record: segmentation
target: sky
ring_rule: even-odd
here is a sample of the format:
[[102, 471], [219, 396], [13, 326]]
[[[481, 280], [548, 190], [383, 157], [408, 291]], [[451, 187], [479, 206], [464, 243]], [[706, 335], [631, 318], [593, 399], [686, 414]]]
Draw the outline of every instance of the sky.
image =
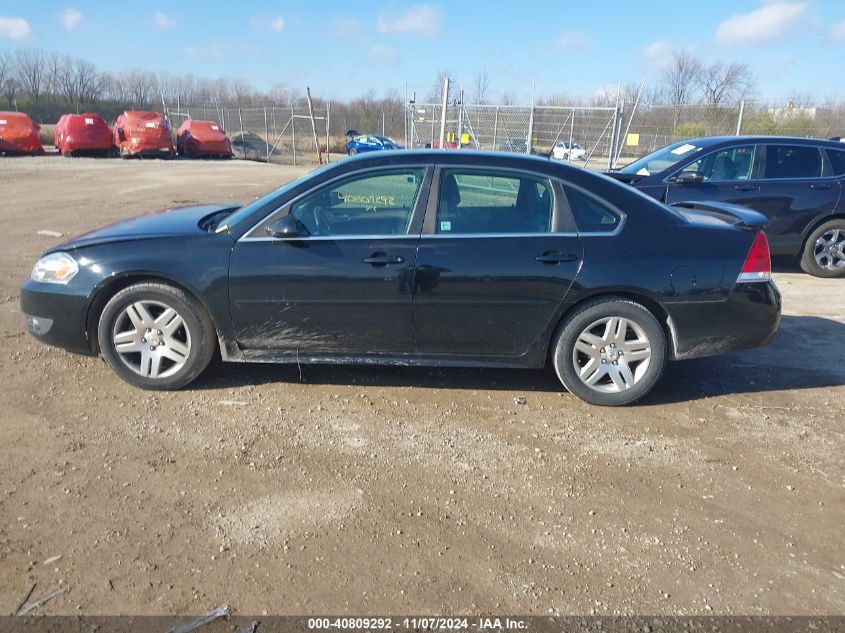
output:
[[620, 82], [656, 84], [673, 51], [685, 48], [706, 62], [746, 63], [757, 77], [757, 94], [762, 100], [786, 100], [800, 94], [818, 99], [845, 98], [845, 0], [707, 0], [702, 2], [605, 0], [585, 2], [511, 0], [403, 2], [392, 0], [237, 1], [219, 4], [200, 0], [110, 2], [0, 0], [0, 51], [32, 47], [88, 59], [101, 70], [141, 69], [209, 77], [228, 76], [244, 78], [262, 90], [282, 82], [302, 91], [306, 85], [319, 97], [349, 99], [375, 89], [375, 94], [417, 92], [418, 101], [430, 93], [438, 72], [447, 69], [462, 83], [470, 99], [474, 75], [486, 67], [490, 78], [489, 102], [508, 92], [522, 103], [530, 102], [533, 81], [538, 96], [568, 95], [588, 98]]

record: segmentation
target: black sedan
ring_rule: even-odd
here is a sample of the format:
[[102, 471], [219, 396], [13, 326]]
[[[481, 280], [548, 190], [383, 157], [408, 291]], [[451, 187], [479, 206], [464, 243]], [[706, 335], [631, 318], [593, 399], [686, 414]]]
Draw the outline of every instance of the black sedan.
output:
[[628, 183], [657, 199], [670, 204], [685, 200], [720, 201], [743, 205], [759, 211], [770, 219], [767, 231], [773, 255], [800, 257], [802, 270], [818, 277], [845, 277], [845, 145], [841, 142], [795, 138], [735, 136], [692, 139], [676, 143], [645, 156], [609, 175]]
[[177, 389], [195, 380], [216, 353], [231, 362], [368, 363], [539, 368], [551, 361], [565, 388], [588, 402], [605, 405], [628, 404], [651, 391], [669, 361], [764, 345], [776, 331], [780, 316], [780, 294], [771, 280], [764, 216], [739, 206], [702, 203], [672, 208], [600, 174], [529, 156], [468, 152], [412, 151], [370, 154], [329, 165], [246, 206], [207, 206], [172, 210], [115, 224], [57, 245], [38, 260], [20, 295], [28, 330], [41, 341], [85, 354], [100, 354], [125, 381], [144, 389]]

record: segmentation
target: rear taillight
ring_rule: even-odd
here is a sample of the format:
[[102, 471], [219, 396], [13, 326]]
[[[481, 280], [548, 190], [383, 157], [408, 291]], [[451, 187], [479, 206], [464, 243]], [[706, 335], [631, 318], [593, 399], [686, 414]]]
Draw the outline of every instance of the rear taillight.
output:
[[747, 257], [737, 281], [740, 282], [748, 282], [769, 281], [771, 278], [771, 261], [769, 245], [766, 235], [763, 231], [759, 231], [755, 236], [753, 243]]

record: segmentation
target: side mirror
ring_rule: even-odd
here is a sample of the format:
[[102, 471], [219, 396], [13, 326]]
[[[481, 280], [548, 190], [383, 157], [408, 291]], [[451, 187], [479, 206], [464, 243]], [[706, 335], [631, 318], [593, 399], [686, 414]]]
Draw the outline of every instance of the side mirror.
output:
[[285, 215], [273, 222], [266, 230], [269, 235], [274, 238], [300, 238], [309, 236], [310, 234], [306, 227], [291, 215]]
[[697, 172], [683, 172], [674, 177], [673, 181], [680, 185], [697, 185], [703, 183], [704, 179], [703, 175]]

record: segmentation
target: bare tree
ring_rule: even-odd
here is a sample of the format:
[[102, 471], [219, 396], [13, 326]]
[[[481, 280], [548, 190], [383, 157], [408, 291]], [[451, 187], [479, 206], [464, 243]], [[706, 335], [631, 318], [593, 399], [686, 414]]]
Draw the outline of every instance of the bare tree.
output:
[[486, 103], [490, 85], [490, 80], [489, 73], [486, 67], [484, 67], [474, 74], [474, 103], [477, 104], [482, 105]]
[[39, 50], [31, 49], [19, 49], [15, 55], [16, 78], [21, 90], [32, 98], [36, 105], [45, 90], [48, 80], [47, 59], [45, 53]]
[[698, 79], [700, 88], [703, 93], [705, 103], [712, 106], [717, 106], [737, 102], [748, 97], [753, 93], [756, 83], [755, 79], [748, 66], [744, 64], [734, 63], [727, 65], [717, 62], [710, 65], [702, 67]]
[[692, 102], [699, 85], [702, 71], [701, 63], [685, 49], [674, 53], [671, 63], [662, 73], [663, 85], [666, 96], [673, 107], [673, 113], [674, 117], [673, 128], [677, 127], [679, 121], [681, 109], [686, 105]]
[[454, 73], [450, 70], [446, 69], [440, 71], [436, 80], [427, 96], [427, 100], [431, 103], [438, 103], [442, 98], [444, 81], [448, 78], [451, 91], [455, 84], [455, 78]]
[[14, 67], [14, 61], [12, 55], [5, 51], [0, 51], [0, 91], [4, 91], [6, 82], [12, 77]]
[[517, 101], [516, 95], [511, 91], [504, 91], [501, 95], [500, 100], [503, 105], [516, 105]]

